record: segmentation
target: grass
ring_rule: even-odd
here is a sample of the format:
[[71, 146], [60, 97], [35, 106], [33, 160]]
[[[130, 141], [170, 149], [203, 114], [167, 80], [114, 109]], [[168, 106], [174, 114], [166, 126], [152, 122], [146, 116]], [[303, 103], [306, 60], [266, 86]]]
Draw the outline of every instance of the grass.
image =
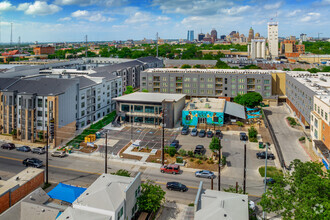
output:
[[[276, 176], [283, 175], [283, 174], [282, 170], [280, 170], [275, 167], [271, 166], [267, 166], [267, 177], [275, 178], [274, 177]], [[259, 168], [259, 172], [262, 177], [266, 176], [264, 175], [265, 173], [265, 167], [263, 166]]]
[[99, 121], [93, 124], [88, 128], [85, 129], [81, 134], [77, 136], [69, 142], [68, 141], [67, 146], [72, 145], [78, 144], [84, 141], [84, 139], [87, 135], [94, 134], [99, 130], [105, 126], [113, 121], [116, 115], [116, 112], [114, 111], [109, 114], [105, 116]]

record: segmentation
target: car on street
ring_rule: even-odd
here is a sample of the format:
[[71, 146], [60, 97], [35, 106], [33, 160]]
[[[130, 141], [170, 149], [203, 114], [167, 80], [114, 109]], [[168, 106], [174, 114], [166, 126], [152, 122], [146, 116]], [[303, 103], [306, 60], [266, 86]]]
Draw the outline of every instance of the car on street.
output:
[[243, 141], [247, 141], [248, 139], [248, 135], [247, 137], [246, 133], [242, 132], [240, 134], [240, 140]]
[[6, 149], [10, 150], [15, 149], [15, 144], [11, 143], [6, 143], [2, 145], [1, 146], [2, 149]]
[[178, 182], [167, 182], [166, 187], [167, 189], [172, 190], [186, 192], [188, 190], [187, 186]]
[[62, 158], [66, 156], [67, 155], [65, 151], [55, 151], [50, 155], [53, 157], [61, 157]]
[[213, 133], [210, 129], [207, 133], [207, 137], [210, 138], [214, 137], [213, 136]]
[[190, 130], [189, 128], [190, 127], [186, 125], [182, 128], [181, 133], [183, 135], [188, 135]]
[[203, 154], [205, 150], [205, 149], [203, 145], [198, 145], [195, 147], [194, 154]]
[[[266, 178], [266, 182], [267, 186], [269, 183], [270, 185], [275, 183], [276, 181], [272, 178]], [[265, 179], [264, 178], [263, 183], [265, 183]]]
[[[259, 159], [265, 159], [266, 157], [266, 153], [267, 152], [264, 151], [256, 153], [256, 157]], [[275, 158], [274, 154], [268, 152], [267, 155], [267, 159], [271, 159], [274, 160]]]
[[24, 159], [22, 163], [24, 163], [22, 164], [28, 167], [29, 166], [33, 167], [40, 168], [43, 166], [43, 162], [40, 160], [36, 158], [26, 158], [25, 161]]
[[193, 128], [190, 134], [192, 135], [190, 136], [197, 136], [198, 135], [198, 131], [197, 128]]
[[215, 136], [218, 138], [222, 138], [223, 136], [222, 132], [220, 131], [222, 130], [216, 130], [215, 132]]
[[42, 154], [46, 153], [45, 147], [38, 147], [36, 148], [32, 148], [31, 151], [33, 153]]
[[161, 166], [160, 170], [162, 173], [166, 173], [179, 174], [180, 172], [180, 166], [178, 165], [172, 164], [168, 164], [170, 165], [165, 165]]
[[170, 145], [169, 147], [175, 147], [176, 149], [179, 148], [179, 141], [177, 140], [173, 140]]
[[210, 179], [214, 178], [212, 179], [216, 178], [216, 176], [213, 172], [206, 170], [202, 170], [200, 171], [196, 171], [195, 174], [196, 177], [206, 178]]
[[200, 130], [199, 135], [199, 137], [205, 137], [206, 135], [206, 134], [205, 130], [201, 129], [203, 130]]
[[28, 146], [20, 146], [22, 147], [17, 147], [16, 150], [19, 151], [27, 152], [31, 151], [31, 148]]

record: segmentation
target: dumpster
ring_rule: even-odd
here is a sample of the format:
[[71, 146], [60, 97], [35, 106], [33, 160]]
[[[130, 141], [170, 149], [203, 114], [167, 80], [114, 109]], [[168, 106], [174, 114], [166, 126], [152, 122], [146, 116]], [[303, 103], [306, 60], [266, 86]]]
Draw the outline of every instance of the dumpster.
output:
[[101, 138], [101, 133], [100, 132], [96, 132], [96, 138]]
[[265, 147], [266, 146], [262, 143], [264, 142], [259, 142], [259, 147], [260, 149], [264, 149]]

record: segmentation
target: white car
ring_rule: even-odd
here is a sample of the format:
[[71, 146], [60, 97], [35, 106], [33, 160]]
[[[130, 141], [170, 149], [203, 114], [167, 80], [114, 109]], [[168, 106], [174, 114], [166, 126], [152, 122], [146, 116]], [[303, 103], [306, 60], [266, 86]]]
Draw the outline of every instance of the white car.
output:
[[56, 157], [61, 157], [62, 158], [66, 156], [66, 152], [64, 151], [54, 151], [51, 155], [51, 156]]
[[253, 210], [254, 212], [256, 208], [256, 207], [254, 202], [250, 200], [249, 201], [249, 208]]

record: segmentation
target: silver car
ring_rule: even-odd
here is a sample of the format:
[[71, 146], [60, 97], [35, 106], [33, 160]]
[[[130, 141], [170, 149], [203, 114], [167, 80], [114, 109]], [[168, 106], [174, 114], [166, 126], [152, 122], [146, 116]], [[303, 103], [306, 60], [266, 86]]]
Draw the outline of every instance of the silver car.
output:
[[207, 178], [211, 179], [212, 177], [213, 179], [217, 177], [216, 176], [213, 172], [206, 170], [202, 170], [200, 171], [196, 171], [195, 174], [196, 177]]
[[66, 152], [64, 151], [54, 151], [51, 155], [51, 156], [56, 157], [61, 157], [62, 158], [66, 156]]

